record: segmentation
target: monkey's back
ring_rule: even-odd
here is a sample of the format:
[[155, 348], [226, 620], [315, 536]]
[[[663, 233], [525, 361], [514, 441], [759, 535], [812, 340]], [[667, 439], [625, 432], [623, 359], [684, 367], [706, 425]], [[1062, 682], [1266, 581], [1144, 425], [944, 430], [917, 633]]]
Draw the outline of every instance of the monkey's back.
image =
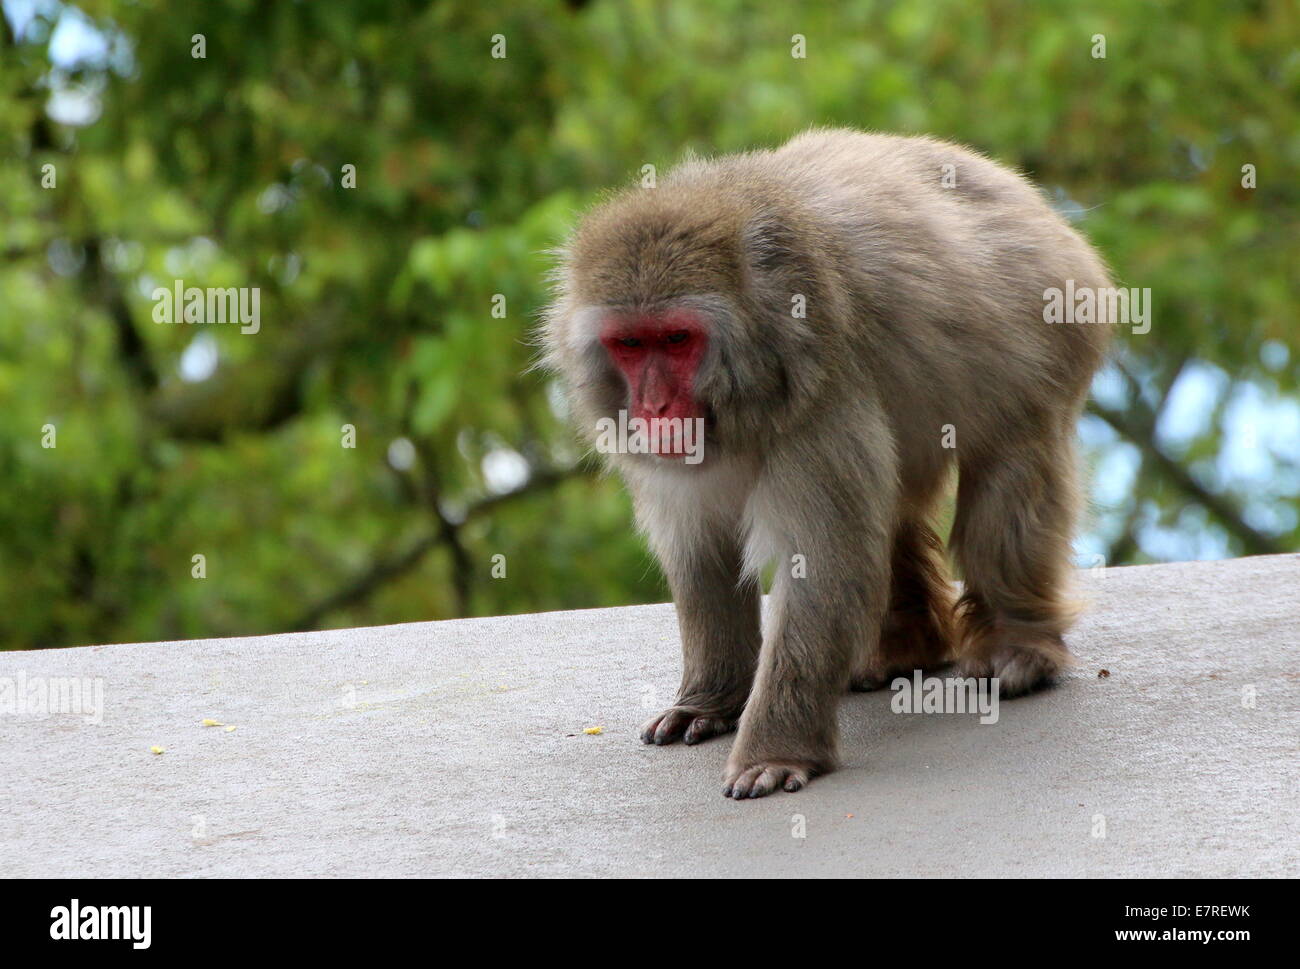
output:
[[1061, 411], [1054, 401], [1065, 395], [1080, 405], [1110, 337], [1105, 324], [1046, 323], [1043, 317], [1045, 290], [1111, 286], [1104, 266], [1089, 244], [1018, 174], [965, 148], [932, 139], [829, 130], [804, 133], [773, 152], [750, 156], [754, 163], [790, 188], [791, 195], [827, 228], [826, 239], [855, 310], [852, 323], [857, 351], [886, 364], [871, 370], [893, 384], [881, 389], [887, 406], [898, 401], [893, 418], [904, 439], [910, 427], [930, 440], [938, 423], [948, 424], [959, 414], [968, 433], [967, 442], [994, 447], [1015, 429]]

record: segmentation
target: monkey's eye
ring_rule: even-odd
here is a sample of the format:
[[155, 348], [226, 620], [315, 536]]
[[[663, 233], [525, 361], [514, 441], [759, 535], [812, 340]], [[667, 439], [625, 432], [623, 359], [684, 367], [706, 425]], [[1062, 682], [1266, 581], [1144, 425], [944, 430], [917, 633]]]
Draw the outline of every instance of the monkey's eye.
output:
[[634, 348], [641, 345], [641, 340], [637, 338], [621, 338], [617, 341], [622, 347]]
[[680, 344], [686, 342], [690, 336], [689, 332], [683, 331], [678, 331], [670, 334], [666, 339], [669, 344]]

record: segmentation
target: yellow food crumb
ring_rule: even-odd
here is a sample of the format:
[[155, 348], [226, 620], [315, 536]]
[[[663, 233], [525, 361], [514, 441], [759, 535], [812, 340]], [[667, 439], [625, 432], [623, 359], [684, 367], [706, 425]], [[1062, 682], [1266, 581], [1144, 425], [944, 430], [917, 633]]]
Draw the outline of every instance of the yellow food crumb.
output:
[[201, 726], [206, 727], [224, 726], [224, 724], [214, 719], [206, 718], [201, 722]]
[[236, 725], [230, 725], [225, 727], [225, 732], [232, 732], [236, 730]]
[[584, 728], [584, 734], [591, 735], [599, 735], [603, 733], [603, 726], [597, 726], [591, 727]]
[[164, 754], [164, 748], [160, 746], [155, 745], [150, 748], [151, 752], [156, 755]]

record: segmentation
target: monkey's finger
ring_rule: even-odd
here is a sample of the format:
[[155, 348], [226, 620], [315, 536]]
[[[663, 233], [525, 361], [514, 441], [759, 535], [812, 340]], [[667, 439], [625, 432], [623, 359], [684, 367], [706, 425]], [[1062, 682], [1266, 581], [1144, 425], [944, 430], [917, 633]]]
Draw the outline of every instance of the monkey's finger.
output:
[[654, 732], [662, 718], [658, 716], [643, 725], [640, 735], [640, 739], [643, 744], [653, 744]]
[[763, 769], [752, 785], [749, 795], [750, 798], [757, 798], [766, 796], [774, 792], [782, 783], [785, 777], [785, 770], [778, 768], [768, 767]]
[[724, 789], [724, 795], [738, 800], [743, 799], [764, 797], [774, 792], [779, 788], [791, 793], [799, 791], [809, 782], [810, 774], [808, 769], [782, 764], [754, 766], [743, 771]]
[[647, 723], [642, 731], [641, 738], [643, 743], [661, 745], [673, 742], [682, 735], [693, 715], [677, 708], [671, 708]]
[[687, 728], [683, 738], [685, 744], [691, 745], [728, 732], [735, 729], [735, 721], [716, 717], [698, 717], [693, 719]]
[[754, 793], [755, 785], [766, 769], [762, 766], [747, 768], [729, 785], [729, 797], [739, 800], [763, 795]]
[[803, 769], [786, 765], [774, 765], [766, 768], [755, 784], [755, 788], [750, 797], [756, 797], [765, 796], [780, 787], [790, 793], [796, 792], [808, 783], [809, 773]]
[[653, 717], [643, 725], [640, 735], [642, 742], [646, 744], [654, 744], [656, 731], [667, 715], [668, 710]]
[[753, 782], [761, 770], [752, 768], [742, 772], [730, 782], [724, 791], [724, 795], [739, 800], [747, 798]]
[[660, 745], [673, 742], [681, 737], [691, 719], [691, 714], [674, 708], [665, 715], [655, 732], [654, 743]]

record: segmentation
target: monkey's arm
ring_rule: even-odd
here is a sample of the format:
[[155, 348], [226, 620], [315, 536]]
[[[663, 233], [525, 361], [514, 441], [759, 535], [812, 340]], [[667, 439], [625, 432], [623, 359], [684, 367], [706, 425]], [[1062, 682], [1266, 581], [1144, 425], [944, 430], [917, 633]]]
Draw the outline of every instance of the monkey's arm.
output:
[[[779, 787], [798, 791], [813, 775], [834, 769], [836, 754], [836, 709], [854, 666], [877, 649], [890, 587], [890, 547], [895, 524], [898, 478], [891, 437], [879, 409], [868, 405], [849, 413], [829, 414], [807, 433], [793, 436], [768, 462], [767, 471], [752, 499], [777, 557], [777, 569], [756, 678], [725, 773], [727, 795], [737, 798], [765, 796]], [[829, 439], [849, 428], [860, 447]], [[803, 569], [791, 566], [794, 555], [802, 556]]]
[[681, 738], [689, 745], [733, 730], [750, 691], [761, 640], [759, 586], [755, 579], [742, 577], [742, 555], [736, 522], [712, 520], [675, 509], [655, 509], [659, 514], [675, 515], [679, 528], [659, 526], [656, 550], [670, 585], [676, 608], [683, 649], [683, 676], [675, 704], [644, 724], [641, 736], [644, 743], [665, 744]]

